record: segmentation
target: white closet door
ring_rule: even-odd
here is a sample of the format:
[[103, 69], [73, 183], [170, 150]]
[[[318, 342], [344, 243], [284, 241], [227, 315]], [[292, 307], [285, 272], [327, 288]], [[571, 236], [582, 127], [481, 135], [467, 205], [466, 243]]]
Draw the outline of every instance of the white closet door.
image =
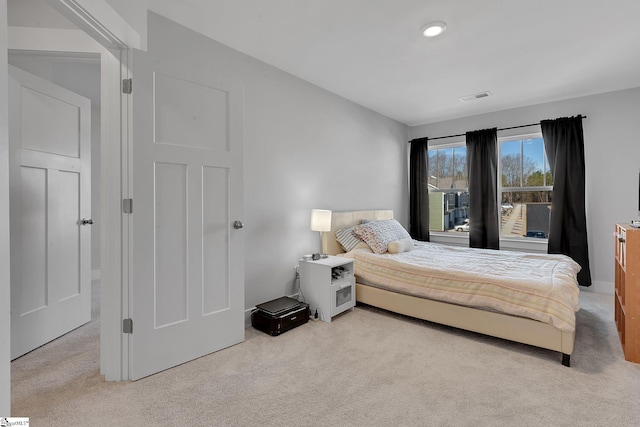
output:
[[90, 183], [91, 169], [90, 119], [91, 115], [90, 100], [10, 65], [10, 84], [9, 94], [10, 144], [11, 267], [11, 358], [16, 358], [82, 325], [91, 320], [91, 232], [89, 224], [83, 225], [82, 219], [91, 217]]

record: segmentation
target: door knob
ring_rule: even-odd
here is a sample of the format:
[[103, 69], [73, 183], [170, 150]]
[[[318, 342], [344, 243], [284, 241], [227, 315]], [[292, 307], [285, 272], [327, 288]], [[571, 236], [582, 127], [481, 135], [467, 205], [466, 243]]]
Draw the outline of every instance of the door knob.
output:
[[237, 220], [235, 222], [234, 220], [233, 227], [236, 229], [240, 229], [244, 227], [244, 225], [241, 221]]
[[93, 219], [89, 218], [90, 219], [84, 218], [81, 220], [81, 224], [84, 225], [90, 225], [94, 224], [94, 223]]

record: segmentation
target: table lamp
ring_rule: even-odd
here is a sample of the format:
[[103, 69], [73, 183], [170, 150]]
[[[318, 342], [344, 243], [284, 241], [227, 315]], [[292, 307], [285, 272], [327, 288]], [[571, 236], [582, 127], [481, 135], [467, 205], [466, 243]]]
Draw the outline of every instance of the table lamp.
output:
[[327, 232], [331, 230], [331, 210], [313, 209], [311, 216], [311, 227], [310, 227], [312, 231], [317, 231], [320, 233], [321, 241], [322, 246], [322, 232]]

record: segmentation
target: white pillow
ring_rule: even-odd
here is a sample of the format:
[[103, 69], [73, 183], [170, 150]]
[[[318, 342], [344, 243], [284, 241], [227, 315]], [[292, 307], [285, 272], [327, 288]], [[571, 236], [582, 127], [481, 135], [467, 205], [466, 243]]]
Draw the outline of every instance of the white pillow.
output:
[[392, 242], [388, 244], [387, 251], [392, 254], [395, 254], [409, 251], [414, 248], [414, 244], [412, 238], [403, 238], [405, 239], [400, 239]]
[[368, 244], [371, 249], [375, 253], [382, 253], [387, 252], [388, 244], [394, 241], [407, 238], [411, 238], [408, 232], [393, 218], [388, 220], [380, 220], [370, 221], [364, 224], [359, 225], [354, 228], [355, 235], [360, 237], [364, 242]]

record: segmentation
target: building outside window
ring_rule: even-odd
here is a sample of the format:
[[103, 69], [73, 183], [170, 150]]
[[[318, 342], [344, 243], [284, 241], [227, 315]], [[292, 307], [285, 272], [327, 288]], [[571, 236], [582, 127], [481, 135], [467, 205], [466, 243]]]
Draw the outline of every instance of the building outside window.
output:
[[[547, 238], [549, 231], [549, 219], [553, 184], [541, 134], [534, 134], [521, 137], [499, 138], [498, 194], [500, 195], [500, 210], [501, 238]], [[464, 232], [469, 230], [468, 215], [469, 201], [466, 159], [466, 147], [464, 143], [429, 148], [429, 176], [430, 230], [436, 232]]]

